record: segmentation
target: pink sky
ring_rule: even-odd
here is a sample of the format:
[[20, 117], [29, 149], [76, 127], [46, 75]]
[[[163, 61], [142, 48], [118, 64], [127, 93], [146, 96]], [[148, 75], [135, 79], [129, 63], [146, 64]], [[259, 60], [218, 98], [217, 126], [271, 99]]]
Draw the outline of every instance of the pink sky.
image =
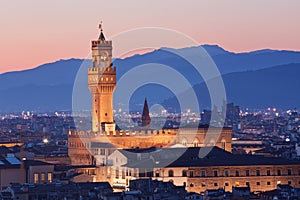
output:
[[217, 44], [230, 51], [238, 52], [255, 50], [265, 48], [296, 50], [300, 50], [300, 27], [299, 23], [300, 15], [300, 0], [294, 0], [201, 0], [105, 0], [47, 0], [41, 1], [31, 0], [0, 1], [0, 23], [1, 29], [0, 36], [0, 73], [36, 67], [41, 64], [61, 59], [76, 58], [84, 58], [89, 54], [90, 46], [90, 41], [98, 36], [98, 24], [102, 19], [106, 37], [116, 34], [129, 29], [141, 27], [162, 27], [176, 30], [193, 38], [201, 44]]

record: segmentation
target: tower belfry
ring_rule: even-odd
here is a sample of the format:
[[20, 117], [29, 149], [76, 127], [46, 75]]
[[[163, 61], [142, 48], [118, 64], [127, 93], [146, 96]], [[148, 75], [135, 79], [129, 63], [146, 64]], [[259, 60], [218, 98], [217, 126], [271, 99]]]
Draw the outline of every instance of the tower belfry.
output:
[[88, 84], [92, 97], [92, 132], [105, 131], [110, 132], [115, 130], [115, 126], [113, 116], [113, 94], [116, 84], [116, 69], [112, 63], [112, 41], [106, 40], [103, 31], [101, 23], [99, 26], [100, 31], [100, 35], [98, 39], [93, 41], [91, 45], [92, 55], [92, 62], [93, 66], [88, 69]]

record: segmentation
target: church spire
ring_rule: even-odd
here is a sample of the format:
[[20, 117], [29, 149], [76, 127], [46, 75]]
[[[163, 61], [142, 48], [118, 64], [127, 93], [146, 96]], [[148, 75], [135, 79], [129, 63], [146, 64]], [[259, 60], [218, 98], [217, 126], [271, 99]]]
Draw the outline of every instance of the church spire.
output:
[[147, 99], [145, 98], [143, 110], [142, 117], [142, 127], [146, 127], [145, 128], [149, 127], [151, 120], [149, 113], [148, 102], [147, 104]]
[[100, 33], [99, 40], [104, 41], [105, 41], [105, 37], [103, 33], [102, 22], [102, 20], [99, 25]]

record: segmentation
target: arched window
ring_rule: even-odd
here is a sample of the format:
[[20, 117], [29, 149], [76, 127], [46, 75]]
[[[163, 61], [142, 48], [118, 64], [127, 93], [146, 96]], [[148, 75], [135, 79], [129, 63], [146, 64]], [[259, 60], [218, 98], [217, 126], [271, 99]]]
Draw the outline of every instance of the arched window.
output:
[[226, 140], [223, 138], [221, 141], [221, 148], [225, 150], [226, 148]]
[[181, 145], [187, 146], [187, 141], [184, 137], [181, 142], [183, 144]]
[[174, 177], [174, 171], [173, 170], [169, 170], [168, 173], [169, 178], [170, 177]]
[[187, 177], [187, 172], [188, 171], [184, 170], [182, 172], [182, 177]]
[[198, 147], [199, 146], [199, 142], [196, 138], [193, 143], [194, 147]]

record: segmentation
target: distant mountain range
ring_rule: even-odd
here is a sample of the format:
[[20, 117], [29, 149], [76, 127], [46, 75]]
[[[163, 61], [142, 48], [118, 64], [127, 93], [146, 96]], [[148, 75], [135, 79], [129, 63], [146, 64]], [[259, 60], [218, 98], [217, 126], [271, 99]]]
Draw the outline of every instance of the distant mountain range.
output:
[[[268, 50], [269, 49], [243, 53], [234, 53], [227, 51], [216, 45], [204, 45], [200, 47], [193, 47], [175, 50], [179, 52], [183, 52], [191, 57], [196, 56], [200, 48], [204, 48], [210, 55], [216, 64], [224, 80], [228, 101], [233, 102], [244, 107], [266, 107], [271, 106], [285, 108], [292, 108], [300, 106], [300, 95], [299, 91], [300, 81], [298, 77], [300, 74], [300, 52], [290, 51]], [[77, 73], [83, 61], [82, 59], [71, 59], [67, 60], [62, 60], [52, 63], [45, 64], [33, 69], [8, 73], [0, 74], [0, 112], [10, 112], [15, 111], [30, 110], [38, 112], [46, 111], [67, 110], [72, 110], [72, 93], [74, 81]], [[187, 61], [171, 53], [164, 48], [141, 55], [136, 55], [123, 59], [118, 59], [114, 60], [114, 64], [117, 68], [117, 79], [136, 66], [149, 63], [160, 63], [171, 67], [186, 77], [194, 88], [200, 101], [201, 107], [209, 107], [209, 100], [205, 85], [202, 81], [201, 76], [197, 76], [195, 72]], [[171, 106], [176, 102], [172, 96], [172, 93], [165, 88], [156, 85], [141, 87], [133, 96], [131, 102], [133, 106], [131, 110], [140, 109], [144, 98], [147, 97], [149, 104], [159, 103], [164, 101], [167, 106]], [[87, 88], [87, 78], [85, 78], [81, 87], [86, 88], [85, 95], [89, 96]]]

